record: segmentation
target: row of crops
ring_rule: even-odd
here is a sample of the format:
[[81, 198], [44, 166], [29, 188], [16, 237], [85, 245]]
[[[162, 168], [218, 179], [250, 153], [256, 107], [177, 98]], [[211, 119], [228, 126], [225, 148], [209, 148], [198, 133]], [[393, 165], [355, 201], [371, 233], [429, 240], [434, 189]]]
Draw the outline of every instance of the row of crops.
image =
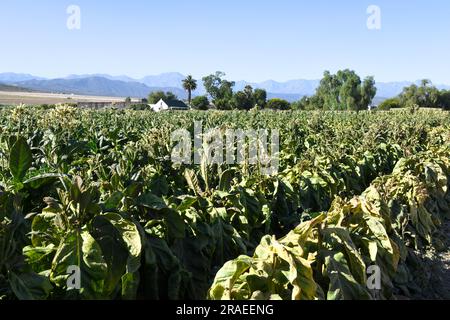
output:
[[[450, 114], [445, 112], [327, 113], [301, 112], [174, 112], [157, 114], [145, 111], [82, 110], [66, 107], [50, 109], [17, 107], [0, 109], [0, 299], [380, 299], [392, 299], [398, 296], [414, 297], [422, 293], [426, 280], [420, 278], [426, 268], [419, 253], [446, 248], [439, 234], [441, 226], [450, 215]], [[204, 128], [239, 129], [276, 129], [280, 131], [280, 167], [277, 175], [263, 176], [254, 164], [175, 165], [171, 159], [171, 133], [181, 128], [194, 132], [194, 121], [202, 121]], [[367, 288], [367, 268], [374, 265], [381, 269], [381, 290]], [[81, 272], [79, 289], [68, 285], [73, 265]]]

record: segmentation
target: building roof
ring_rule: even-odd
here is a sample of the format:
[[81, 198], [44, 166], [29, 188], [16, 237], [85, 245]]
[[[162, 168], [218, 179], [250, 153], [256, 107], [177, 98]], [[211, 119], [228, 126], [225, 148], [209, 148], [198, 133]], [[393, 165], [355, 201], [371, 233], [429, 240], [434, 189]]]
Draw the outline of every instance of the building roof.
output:
[[170, 107], [168, 108], [184, 109], [188, 109], [189, 107], [183, 101], [177, 100], [169, 100], [167, 101], [163, 101]]

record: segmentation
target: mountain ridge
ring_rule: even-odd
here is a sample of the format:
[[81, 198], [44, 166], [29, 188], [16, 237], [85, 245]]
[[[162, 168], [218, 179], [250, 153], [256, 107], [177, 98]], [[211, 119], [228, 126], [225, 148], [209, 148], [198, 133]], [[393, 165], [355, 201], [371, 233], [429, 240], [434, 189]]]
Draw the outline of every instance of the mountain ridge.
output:
[[158, 91], [171, 91], [183, 98], [184, 91], [178, 88], [166, 87], [149, 87], [144, 84], [137, 82], [126, 82], [118, 80], [112, 80], [102, 77], [96, 77], [63, 79], [37, 80], [31, 80], [19, 82], [13, 84], [21, 87], [44, 92], [87, 95], [100, 96], [121, 97], [144, 98], [148, 96], [151, 92]]
[[[63, 78], [49, 79], [28, 74], [10, 73], [0, 73], [0, 83], [35, 90], [39, 90], [47, 92], [58, 92], [80, 94], [87, 94], [107, 96], [115, 96], [140, 98], [147, 97], [149, 93], [156, 91], [172, 91], [180, 98], [185, 99], [187, 95], [185, 91], [182, 87], [182, 80], [186, 77], [178, 72], [170, 72], [157, 75], [150, 75], [139, 79], [135, 79], [125, 75], [114, 76], [106, 74], [83, 74], [79, 75], [73, 74]], [[321, 80], [296, 79], [283, 82], [279, 82], [274, 80], [268, 80], [261, 82], [236, 81], [235, 90], [243, 90], [245, 86], [250, 85], [254, 88], [264, 89], [268, 92], [268, 96], [282, 98], [292, 101], [298, 100], [303, 96], [313, 95]], [[419, 85], [420, 81], [393, 81], [391, 82], [377, 82], [377, 98], [389, 98], [398, 95], [404, 87], [415, 83]], [[202, 95], [207, 93], [201, 81], [198, 81], [198, 89], [194, 91], [194, 95]], [[450, 89], [449, 85], [436, 85], [441, 89]]]

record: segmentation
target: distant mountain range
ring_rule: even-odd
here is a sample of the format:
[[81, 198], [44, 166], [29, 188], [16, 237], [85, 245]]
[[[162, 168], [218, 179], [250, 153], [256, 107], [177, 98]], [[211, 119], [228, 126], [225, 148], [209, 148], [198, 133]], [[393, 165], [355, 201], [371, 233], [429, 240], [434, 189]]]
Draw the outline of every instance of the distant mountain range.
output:
[[16, 86], [17, 85], [9, 85], [0, 83], [0, 91], [5, 92], [31, 92], [35, 91], [31, 89], [28, 89]]
[[95, 76], [93, 77], [81, 78], [42, 80], [32, 80], [22, 81], [14, 84], [24, 88], [29, 88], [35, 90], [46, 92], [72, 94], [117, 97], [127, 97], [140, 98], [147, 97], [150, 92], [161, 90], [164, 91], [171, 91], [178, 95], [184, 95], [184, 91], [178, 88], [160, 87], [149, 87], [142, 83], [136, 82], [128, 82], [116, 80], [111, 80], [101, 77]]
[[34, 76], [29, 74], [15, 73], [0, 73], [0, 83], [9, 84], [17, 82], [25, 81], [30, 80], [45, 80], [45, 78]]
[[[182, 87], [182, 80], [186, 77], [182, 74], [175, 72], [149, 76], [139, 79], [134, 79], [125, 75], [119, 76], [114, 76], [103, 74], [70, 75], [64, 78], [56, 79], [47, 79], [28, 74], [6, 73], [0, 73], [0, 84], [39, 91], [47, 92], [58, 93], [121, 97], [127, 97], [140, 98], [147, 97], [149, 93], [156, 91], [171, 91], [183, 100], [188, 96]], [[313, 95], [320, 82], [319, 80], [293, 80], [285, 82], [269, 81], [257, 83], [252, 83], [245, 81], [236, 81], [235, 90], [242, 90], [246, 85], [250, 85], [254, 88], [258, 88], [265, 89], [268, 93], [269, 98], [282, 98], [291, 101], [299, 100], [303, 96]], [[404, 87], [411, 85], [414, 82], [408, 82], [392, 82], [386, 83], [380, 82], [376, 84], [378, 89], [377, 96], [377, 101], [398, 95]], [[206, 93], [201, 81], [198, 81], [199, 86], [193, 95], [201, 95]], [[441, 89], [450, 89], [449, 85], [437, 85]]]

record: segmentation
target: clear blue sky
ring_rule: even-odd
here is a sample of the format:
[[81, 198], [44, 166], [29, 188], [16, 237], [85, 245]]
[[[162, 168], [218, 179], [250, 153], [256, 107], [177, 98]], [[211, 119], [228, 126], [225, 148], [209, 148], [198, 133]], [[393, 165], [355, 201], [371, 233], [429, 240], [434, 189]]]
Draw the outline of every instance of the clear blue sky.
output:
[[[0, 0], [0, 32], [1, 46], [0, 72], [22, 72], [51, 77], [88, 73], [126, 74], [135, 77], [174, 71], [199, 77], [217, 70], [225, 71], [229, 78], [236, 80], [260, 81], [270, 79], [282, 81], [301, 78], [308, 79], [320, 78], [324, 70], [353, 69], [362, 75], [374, 75], [378, 81], [414, 80], [428, 77], [435, 83], [450, 84], [450, 0], [344, 0], [340, 1], [324, 0], [307, 1], [297, 0], [129, 0], [125, 1], [115, 0]], [[66, 28], [67, 15], [66, 10], [71, 3], [81, 7], [81, 30], [71, 31]], [[368, 16], [366, 9], [373, 3], [381, 8], [381, 31], [368, 30], [366, 23]]]

